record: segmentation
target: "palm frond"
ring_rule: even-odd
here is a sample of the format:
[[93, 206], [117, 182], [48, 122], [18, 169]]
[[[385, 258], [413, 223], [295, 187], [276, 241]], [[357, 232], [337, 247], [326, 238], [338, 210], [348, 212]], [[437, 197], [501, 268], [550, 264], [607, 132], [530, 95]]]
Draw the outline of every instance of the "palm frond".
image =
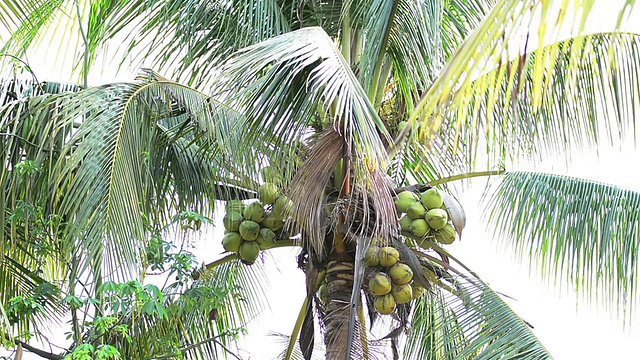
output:
[[[387, 163], [383, 142], [389, 139], [389, 135], [354, 75], [325, 32], [319, 28], [306, 28], [259, 43], [243, 50], [230, 59], [223, 71], [221, 88], [228, 92], [222, 95], [231, 96], [234, 107], [246, 110], [246, 122], [241, 125], [244, 136], [240, 142], [247, 150], [243, 153], [251, 153], [252, 149], [267, 144], [285, 148], [302, 140], [314, 131], [308, 127], [315, 126], [331, 129], [343, 139], [344, 153], [353, 156], [354, 186], [366, 190], [375, 182], [371, 175], [373, 169], [384, 169]], [[283, 155], [275, 152], [274, 157], [280, 159]], [[321, 197], [309, 201], [323, 201]], [[248, 168], [246, 172], [251, 173], [254, 169]], [[250, 162], [248, 166], [254, 166], [255, 162]]]
[[[548, 359], [552, 357], [532, 332], [527, 323], [511, 310], [501, 297], [474, 274], [448, 270], [442, 279], [448, 286], [434, 286], [433, 293], [428, 293], [419, 298], [413, 312], [409, 334], [404, 350], [406, 358], [451, 359], [492, 359], [507, 358]], [[458, 262], [451, 255], [446, 255]]]
[[508, 172], [502, 179], [489, 199], [491, 225], [500, 242], [515, 249], [521, 257], [529, 257], [533, 268], [539, 269], [545, 277], [556, 284], [568, 281], [589, 299], [602, 302], [624, 316], [630, 316], [638, 297], [637, 289], [639, 268], [637, 257], [640, 223], [640, 193], [606, 184], [571, 177], [531, 172]]
[[[559, 2], [552, 1], [543, 3], [532, 1], [525, 2], [510, 0], [504, 0], [497, 4], [487, 18], [458, 50], [443, 70], [440, 76], [422, 97], [411, 117], [412, 120], [422, 119], [419, 137], [424, 143], [431, 143], [446, 119], [454, 117], [466, 119], [473, 94], [482, 94], [487, 97], [487, 108], [479, 108], [486, 114], [486, 121], [492, 123], [491, 117], [509, 107], [497, 107], [496, 98], [510, 99], [516, 92], [518, 74], [522, 74], [523, 68], [513, 67], [513, 63], [506, 65], [513, 58], [529, 53], [535, 48], [536, 61], [532, 68], [532, 89], [530, 95], [530, 113], [537, 114], [543, 106], [543, 94], [550, 86], [555, 85], [545, 74], [551, 74], [558, 60], [567, 55], [572, 54], [568, 62], [570, 71], [574, 71], [583, 56], [592, 51], [590, 47], [583, 47], [584, 41], [578, 41], [571, 47], [572, 51], [559, 52], [557, 46], [544, 47], [562, 40], [559, 36], [580, 38], [587, 31], [585, 24], [590, 18], [591, 7], [580, 8], [580, 5], [568, 4], [568, 8], [557, 6]], [[558, 30], [573, 18], [561, 16], [568, 11], [581, 12], [581, 17], [575, 18], [575, 30], [569, 35]], [[478, 118], [469, 118], [470, 124], [463, 120], [458, 125], [457, 132], [463, 124], [473, 129], [480, 126]], [[503, 81], [506, 77], [512, 89], [506, 90], [507, 96], [501, 95]], [[477, 81], [480, 75], [489, 73], [482, 81]], [[611, 29], [618, 29], [613, 19]], [[537, 26], [543, 23], [554, 25], [546, 26]], [[497, 68], [499, 72], [491, 72]]]
[[[479, 77], [473, 90], [461, 90], [460, 97], [467, 100], [456, 113], [444, 118], [444, 128], [457, 129], [453, 150], [464, 147], [470, 149], [465, 152], [470, 159], [478, 158], [478, 150], [483, 151], [486, 144], [491, 159], [509, 158], [514, 159], [531, 153], [541, 156], [550, 153], [570, 153], [603, 142], [613, 144], [631, 136], [635, 139], [637, 131], [635, 125], [638, 108], [638, 68], [636, 60], [639, 55], [639, 36], [634, 34], [609, 33], [589, 35], [556, 43], [542, 49], [544, 58], [553, 56], [552, 63], [538, 79], [535, 70], [540, 54], [530, 53], [512, 61], [505, 62], [489, 74]], [[534, 96], [535, 91], [544, 91], [545, 97]]]

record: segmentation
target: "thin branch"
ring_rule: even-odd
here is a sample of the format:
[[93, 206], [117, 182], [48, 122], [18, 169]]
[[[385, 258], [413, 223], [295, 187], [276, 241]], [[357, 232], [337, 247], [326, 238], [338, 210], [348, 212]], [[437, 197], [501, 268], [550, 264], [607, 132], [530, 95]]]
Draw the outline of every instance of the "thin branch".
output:
[[423, 192], [431, 188], [448, 182], [470, 178], [486, 176], [501, 175], [507, 171], [502, 167], [497, 170], [484, 171], [478, 172], [473, 172], [455, 175], [431, 181], [426, 184], [416, 184], [408, 186], [400, 187], [393, 189], [393, 193], [398, 194], [404, 191]]
[[[225, 346], [216, 339], [229, 334], [229, 332], [225, 332], [195, 343], [178, 349], [179, 352], [183, 353], [188, 351], [199, 346], [210, 342], [214, 342], [222, 347], [225, 351], [233, 356], [237, 359], [241, 360], [241, 358], [236, 355]], [[147, 360], [158, 360], [172, 358], [176, 356], [175, 354], [168, 354], [167, 355], [163, 355], [156, 357], [150, 358]]]
[[56, 360], [61, 360], [65, 358], [60, 355], [51, 353], [34, 347], [26, 343], [16, 339], [12, 339], [6, 334], [3, 335], [6, 340], [14, 342], [16, 345], [20, 346], [24, 349], [39, 356], [47, 359]]

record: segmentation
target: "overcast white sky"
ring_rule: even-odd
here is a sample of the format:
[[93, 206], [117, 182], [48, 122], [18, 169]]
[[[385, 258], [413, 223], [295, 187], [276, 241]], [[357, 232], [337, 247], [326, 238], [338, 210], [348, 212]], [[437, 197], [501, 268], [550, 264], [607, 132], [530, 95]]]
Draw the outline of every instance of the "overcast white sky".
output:
[[[596, 307], [577, 305], [576, 295], [569, 291], [561, 292], [528, 273], [528, 265], [517, 263], [509, 253], [498, 251], [495, 243], [484, 231], [484, 227], [480, 222], [481, 209], [478, 205], [483, 187], [477, 186], [457, 195], [467, 213], [468, 223], [463, 242], [449, 246], [450, 250], [477, 273], [495, 289], [516, 299], [507, 301], [521, 316], [535, 327], [534, 331], [551, 352], [557, 360], [637, 359], [640, 340], [640, 330], [635, 325], [637, 321], [631, 322], [631, 327], [624, 331], [621, 321], [615, 319], [615, 315]], [[245, 358], [262, 359], [269, 355], [275, 355], [282, 350], [273, 345], [274, 340], [265, 336], [269, 331], [273, 331], [289, 334], [303, 300], [303, 274], [295, 266], [296, 249], [279, 249], [272, 251], [274, 257], [267, 257], [273, 271], [271, 291], [274, 299], [271, 312], [267, 312], [251, 326], [248, 341], [239, 343], [245, 350], [260, 349], [249, 356], [248, 352], [239, 353]], [[640, 191], [638, 164], [640, 159], [640, 153], [631, 146], [620, 149], [602, 149], [599, 160], [595, 153], [584, 153], [573, 159], [567, 170], [563, 161], [550, 161], [543, 169], [563, 173], [591, 178]], [[29, 58], [33, 68], [41, 80], [53, 80], [68, 79], [68, 72], [59, 72], [52, 67], [51, 57], [53, 53], [44, 47], [40, 53]], [[109, 63], [112, 57], [105, 56], [96, 66], [89, 83], [97, 84], [119, 80], [132, 80], [135, 72], [125, 71], [119, 74], [113, 73], [113, 66], [103, 66], [102, 61]], [[221, 250], [218, 239], [212, 239], [207, 236], [201, 242], [198, 253], [204, 263], [216, 259]], [[39, 358], [27, 355], [24, 360]], [[277, 265], [270, 262], [277, 257]]]

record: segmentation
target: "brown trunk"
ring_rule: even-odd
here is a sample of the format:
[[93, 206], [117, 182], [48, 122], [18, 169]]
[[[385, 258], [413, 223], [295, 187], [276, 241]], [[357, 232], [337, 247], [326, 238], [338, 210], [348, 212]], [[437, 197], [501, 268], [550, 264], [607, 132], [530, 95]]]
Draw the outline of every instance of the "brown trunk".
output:
[[327, 360], [344, 360], [346, 356], [346, 350], [349, 321], [349, 305], [354, 277], [354, 261], [345, 256], [343, 259], [330, 260], [327, 266], [327, 270], [326, 274], [328, 295], [324, 323], [326, 327], [325, 338]]

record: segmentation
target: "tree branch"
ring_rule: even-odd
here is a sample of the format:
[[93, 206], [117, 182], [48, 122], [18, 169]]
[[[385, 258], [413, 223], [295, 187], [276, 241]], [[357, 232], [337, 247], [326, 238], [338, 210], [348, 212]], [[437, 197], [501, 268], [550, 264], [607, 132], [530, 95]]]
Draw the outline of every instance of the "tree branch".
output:
[[26, 343], [16, 339], [12, 339], [6, 334], [3, 335], [6, 340], [14, 342], [16, 345], [20, 346], [24, 349], [43, 358], [54, 360], [62, 360], [65, 358], [61, 355], [50, 353], [45, 351], [34, 347]]

